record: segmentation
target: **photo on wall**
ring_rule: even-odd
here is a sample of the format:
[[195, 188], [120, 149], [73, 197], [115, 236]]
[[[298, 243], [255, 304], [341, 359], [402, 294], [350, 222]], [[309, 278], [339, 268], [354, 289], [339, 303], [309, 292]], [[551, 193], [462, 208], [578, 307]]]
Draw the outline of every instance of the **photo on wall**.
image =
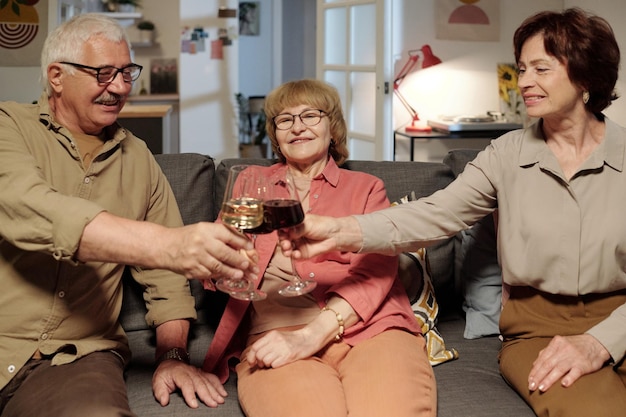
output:
[[243, 36], [258, 36], [260, 33], [259, 23], [260, 13], [260, 2], [239, 2], [239, 34]]

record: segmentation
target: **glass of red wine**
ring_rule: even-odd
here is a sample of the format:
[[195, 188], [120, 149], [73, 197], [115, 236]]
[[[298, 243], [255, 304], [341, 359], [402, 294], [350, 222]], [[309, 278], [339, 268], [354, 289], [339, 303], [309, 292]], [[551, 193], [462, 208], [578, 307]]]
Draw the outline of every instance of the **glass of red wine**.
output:
[[[269, 224], [271, 229], [275, 230], [297, 226], [304, 220], [304, 213], [293, 177], [289, 169], [284, 180], [274, 181], [270, 182], [277, 185], [272, 187], [273, 191], [273, 195], [264, 201], [264, 211], [265, 223]], [[283, 296], [290, 297], [299, 296], [310, 292], [316, 287], [317, 283], [311, 280], [304, 280], [299, 276], [295, 267], [295, 259], [291, 257], [293, 280], [283, 285], [279, 290], [279, 294]]]
[[[219, 217], [223, 223], [241, 233], [249, 232], [262, 225], [264, 217], [264, 206], [263, 202], [267, 191], [267, 179], [250, 165], [235, 165], [230, 168], [223, 201]], [[235, 298], [245, 300], [262, 300], [268, 295], [257, 289], [255, 283], [244, 276], [243, 278], [222, 278], [215, 283], [217, 288]]]

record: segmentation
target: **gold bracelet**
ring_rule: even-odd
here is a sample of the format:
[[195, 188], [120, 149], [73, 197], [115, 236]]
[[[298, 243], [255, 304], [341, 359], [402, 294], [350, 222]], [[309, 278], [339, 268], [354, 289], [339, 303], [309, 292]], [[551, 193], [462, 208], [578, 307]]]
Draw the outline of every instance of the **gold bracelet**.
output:
[[338, 325], [338, 332], [334, 339], [336, 343], [337, 342], [341, 340], [344, 333], [345, 328], [343, 316], [335, 310], [326, 306], [322, 308], [321, 312], [330, 311], [334, 313], [336, 317]]

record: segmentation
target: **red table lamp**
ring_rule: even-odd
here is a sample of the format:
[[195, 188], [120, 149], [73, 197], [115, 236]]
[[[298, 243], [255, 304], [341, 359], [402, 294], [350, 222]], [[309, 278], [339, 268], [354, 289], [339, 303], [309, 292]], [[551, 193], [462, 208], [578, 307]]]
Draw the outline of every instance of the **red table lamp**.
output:
[[412, 117], [412, 122], [404, 128], [407, 131], [430, 131], [433, 129], [429, 126], [421, 126], [416, 123], [420, 120], [418, 114], [399, 91], [399, 86], [404, 79], [417, 65], [422, 56], [420, 69], [426, 68], [442, 63], [441, 59], [434, 55], [429, 45], [424, 45], [420, 49], [408, 51], [409, 59], [396, 76], [394, 80], [394, 92]]

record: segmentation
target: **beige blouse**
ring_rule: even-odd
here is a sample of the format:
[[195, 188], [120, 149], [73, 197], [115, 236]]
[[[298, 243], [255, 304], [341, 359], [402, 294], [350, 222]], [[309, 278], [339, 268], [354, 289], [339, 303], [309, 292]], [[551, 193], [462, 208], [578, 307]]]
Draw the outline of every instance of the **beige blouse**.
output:
[[[452, 184], [424, 199], [367, 215], [357, 216], [364, 238], [362, 251], [390, 254], [424, 246], [468, 228], [479, 219], [498, 208], [498, 249], [504, 282], [512, 286], [530, 286], [549, 293], [575, 296], [584, 294], [609, 292], [626, 289], [626, 174], [623, 169], [626, 156], [626, 130], [607, 119], [605, 138], [569, 181], [564, 176], [557, 160], [544, 141], [540, 122], [527, 129], [510, 132], [495, 140], [471, 162]], [[609, 350], [615, 361], [619, 361], [626, 353], [626, 304], [614, 311], [612, 315], [588, 331]]]

